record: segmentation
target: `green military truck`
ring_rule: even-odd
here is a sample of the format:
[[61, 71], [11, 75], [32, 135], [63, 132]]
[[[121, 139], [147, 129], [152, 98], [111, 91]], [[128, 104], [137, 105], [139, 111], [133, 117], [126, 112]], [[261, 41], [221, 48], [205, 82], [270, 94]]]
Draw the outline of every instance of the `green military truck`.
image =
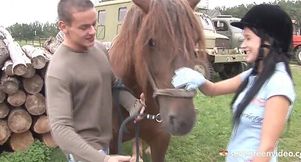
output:
[[[206, 74], [207, 78], [212, 78], [213, 72], [217, 72], [223, 80], [233, 76], [239, 73], [245, 69], [242, 63], [245, 59], [245, 54], [241, 52], [236, 48], [231, 48], [231, 44], [230, 39], [226, 36], [217, 33], [210, 17], [205, 14], [196, 12], [196, 16], [199, 17], [201, 23], [204, 28], [204, 33], [206, 41], [206, 49], [210, 63], [210, 73]], [[115, 0], [111, 1], [101, 2], [96, 5], [96, 9], [98, 13], [97, 38], [98, 39], [104, 42], [104, 43], [109, 50], [110, 47], [110, 43], [118, 33], [121, 28], [122, 23], [128, 10], [133, 4], [131, 0]]]
[[130, 0], [111, 0], [113, 1], [108, 1], [99, 3], [96, 5], [96, 9], [98, 13], [97, 29], [97, 33], [96, 37], [100, 40], [106, 42], [111, 42], [118, 33], [121, 28], [121, 26], [127, 12], [132, 5], [132, 1]]
[[232, 22], [239, 22], [240, 20], [240, 18], [233, 17], [230, 15], [219, 15], [216, 17], [212, 18], [212, 20], [214, 24], [214, 26], [217, 32], [218, 33], [226, 36], [230, 39], [231, 43], [231, 48], [238, 48], [241, 44], [243, 40], [242, 30], [238, 28], [231, 25]]
[[[232, 15], [219, 15], [213, 18], [212, 19], [213, 23], [217, 33], [227, 36], [230, 40], [230, 46], [228, 46], [232, 49], [239, 49], [241, 44], [243, 40], [242, 30], [238, 28], [231, 25], [232, 22], [236, 22], [240, 21], [240, 18], [233, 17]], [[247, 63], [242, 60], [240, 61], [242, 62], [238, 62], [230, 64], [226, 64], [225, 69], [226, 71], [231, 69], [233, 70], [237, 68], [241, 68], [238, 70], [246, 70], [249, 66]], [[227, 71], [225, 74], [227, 75]]]

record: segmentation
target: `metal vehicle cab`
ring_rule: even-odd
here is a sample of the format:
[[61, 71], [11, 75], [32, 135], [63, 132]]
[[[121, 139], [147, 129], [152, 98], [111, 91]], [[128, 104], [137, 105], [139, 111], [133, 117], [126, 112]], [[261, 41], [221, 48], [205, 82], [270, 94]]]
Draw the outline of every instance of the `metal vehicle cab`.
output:
[[232, 22], [239, 22], [240, 20], [240, 18], [236, 18], [231, 16], [232, 15], [219, 15], [216, 17], [212, 18], [215, 28], [217, 32], [218, 33], [227, 36], [231, 41], [231, 48], [236, 48], [240, 46], [243, 40], [242, 30], [238, 28], [231, 25]]
[[97, 32], [96, 37], [97, 39], [102, 41], [106, 46], [107, 50], [109, 48], [110, 44], [110, 43], [118, 33], [121, 28], [121, 26], [127, 12], [132, 5], [132, 0], [115, 0], [113, 1], [109, 1], [101, 2], [97, 4], [95, 6], [98, 13], [98, 17], [96, 31]]
[[[208, 54], [210, 62], [215, 72], [217, 72], [222, 79], [226, 79], [235, 75], [243, 71], [248, 67], [245, 61], [245, 54], [239, 50], [239, 46], [243, 40], [242, 31], [236, 27], [235, 32], [223, 33], [219, 33], [214, 25], [215, 23], [209, 16], [203, 13], [195, 13], [200, 19], [204, 28], [204, 32], [206, 40], [206, 50]], [[230, 29], [231, 27], [225, 23], [223, 27], [221, 22], [220, 27], [222, 27]], [[235, 35], [238, 39], [233, 39]], [[235, 46], [233, 42], [237, 42]]]

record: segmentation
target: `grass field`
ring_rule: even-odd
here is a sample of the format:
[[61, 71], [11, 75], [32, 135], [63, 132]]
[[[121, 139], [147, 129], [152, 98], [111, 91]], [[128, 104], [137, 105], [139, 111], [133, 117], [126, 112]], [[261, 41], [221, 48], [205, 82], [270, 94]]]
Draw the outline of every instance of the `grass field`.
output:
[[[197, 121], [192, 131], [189, 135], [182, 137], [173, 137], [166, 157], [166, 162], [224, 162], [224, 157], [219, 155], [219, 151], [226, 148], [230, 136], [231, 128], [231, 121], [230, 104], [232, 97], [231, 95], [215, 97], [207, 97], [199, 93], [195, 99], [195, 103], [197, 108]], [[291, 65], [293, 74], [297, 96], [292, 115], [290, 119], [290, 123], [288, 128], [283, 135], [280, 140], [278, 151], [295, 152], [301, 152], [301, 129], [300, 125], [301, 117], [301, 74], [301, 66]], [[52, 162], [64, 162], [65, 160], [62, 152], [58, 149], [53, 149], [47, 152], [46, 151], [47, 159], [43, 161]], [[281, 157], [279, 161], [282, 162], [301, 162], [301, 157]], [[4, 156], [0, 154], [0, 162], [16, 162], [16, 160], [3, 160]], [[21, 156], [27, 156], [32, 152], [25, 153]], [[148, 162], [150, 161], [147, 156], [144, 161]], [[128, 143], [126, 147], [130, 147]], [[39, 151], [43, 153], [43, 149]], [[12, 153], [10, 156], [14, 156]]]

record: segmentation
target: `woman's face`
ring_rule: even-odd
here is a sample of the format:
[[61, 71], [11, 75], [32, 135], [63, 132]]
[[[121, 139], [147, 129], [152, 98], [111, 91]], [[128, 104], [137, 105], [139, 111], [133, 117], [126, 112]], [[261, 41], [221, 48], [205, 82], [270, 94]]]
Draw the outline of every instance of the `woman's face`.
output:
[[241, 45], [241, 48], [245, 51], [247, 55], [246, 58], [246, 62], [250, 63], [254, 63], [258, 55], [260, 45], [261, 41], [261, 38], [256, 35], [250, 28], [246, 27], [245, 27], [243, 31], [244, 40]]

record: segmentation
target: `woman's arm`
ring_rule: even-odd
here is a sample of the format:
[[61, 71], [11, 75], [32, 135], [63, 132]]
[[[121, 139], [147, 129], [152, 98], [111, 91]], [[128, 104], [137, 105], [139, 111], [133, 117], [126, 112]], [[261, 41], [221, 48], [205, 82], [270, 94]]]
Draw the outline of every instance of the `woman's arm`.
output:
[[242, 79], [240, 75], [237, 75], [237, 76], [221, 81], [214, 83], [208, 80], [201, 86], [199, 88], [201, 92], [208, 96], [216, 96], [221, 95], [228, 94], [236, 92], [240, 85], [241, 85], [242, 81]]
[[[268, 99], [265, 106], [265, 112], [261, 134], [261, 138], [260, 145], [258, 149], [259, 155], [269, 152], [273, 152], [276, 146], [278, 140], [285, 127], [286, 119], [289, 109], [290, 102], [288, 98], [287, 97], [278, 95], [279, 96], [274, 96]], [[271, 155], [263, 157], [261, 156], [256, 156], [252, 162], [267, 162], [271, 159]], [[264, 154], [267, 155], [269, 154]]]
[[186, 67], [183, 67], [176, 70], [171, 82], [174, 87], [177, 88], [184, 88], [187, 90], [193, 90], [198, 88], [206, 95], [210, 96], [214, 96], [232, 93], [236, 92], [239, 87], [244, 79], [246, 79], [246, 75], [251, 71], [247, 72], [249, 71], [244, 72], [226, 80], [221, 81], [216, 83], [214, 83], [206, 79], [205, 78], [202, 73]]

